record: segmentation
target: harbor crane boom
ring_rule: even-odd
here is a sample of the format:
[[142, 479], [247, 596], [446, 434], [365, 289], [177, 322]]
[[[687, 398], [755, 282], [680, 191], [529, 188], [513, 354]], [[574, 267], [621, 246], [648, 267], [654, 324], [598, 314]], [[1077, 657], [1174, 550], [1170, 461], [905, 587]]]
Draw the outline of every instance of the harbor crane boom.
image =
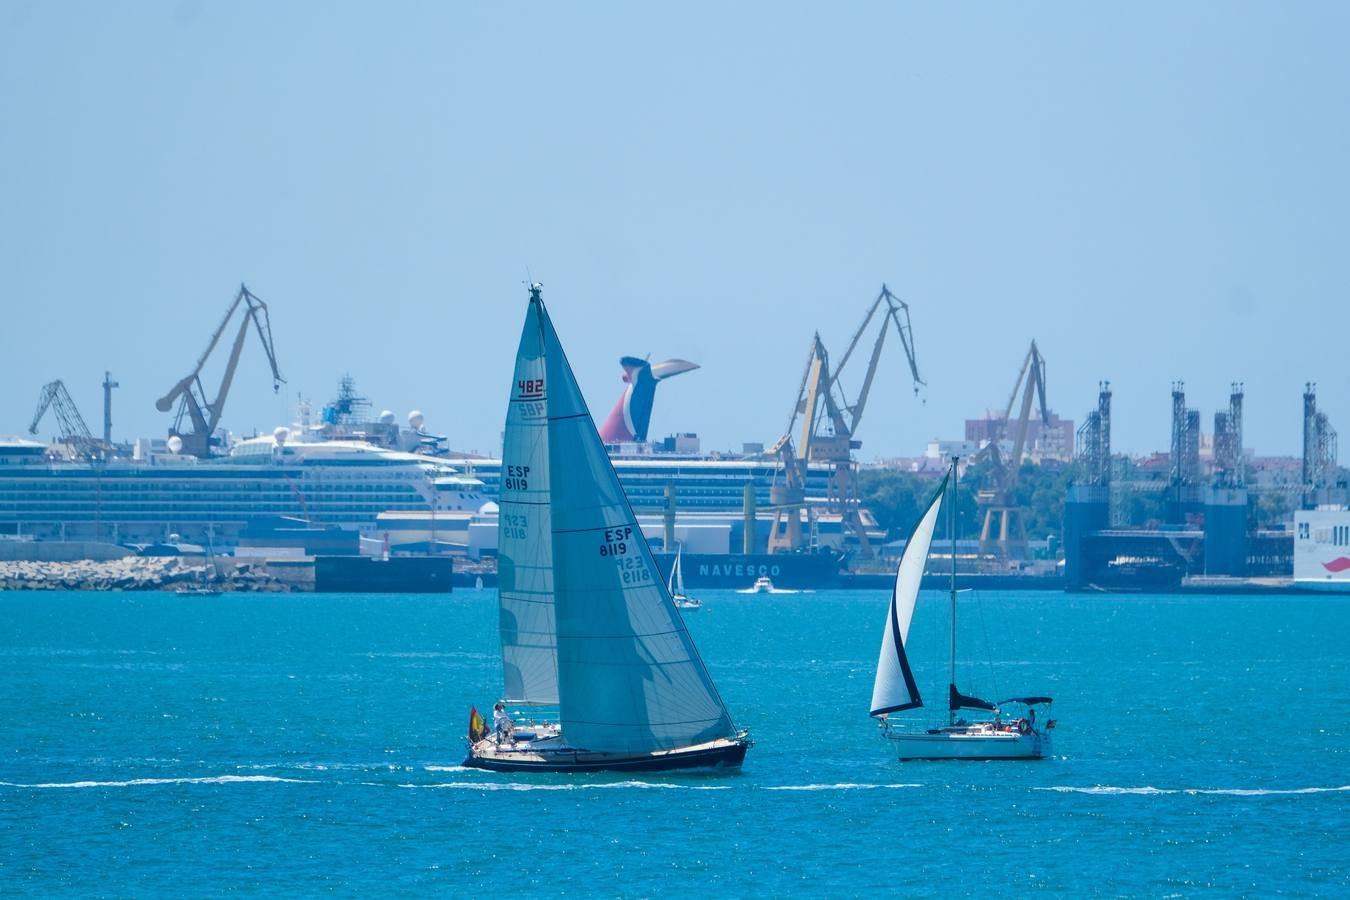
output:
[[[807, 508], [808, 519], [814, 514], [804, 498], [806, 470], [811, 461], [824, 462], [833, 466], [826, 507], [839, 513], [858, 540], [862, 556], [871, 557], [872, 551], [857, 501], [852, 452], [861, 445], [854, 437], [863, 415], [887, 336], [893, 324], [907, 357], [915, 394], [926, 384], [920, 376], [915, 354], [908, 306], [883, 284], [835, 368], [831, 370], [829, 355], [818, 333], [814, 335], [798, 396], [783, 436], [766, 452], [780, 458], [784, 475], [783, 484], [776, 497], [771, 494], [775, 515], [769, 550], [800, 548], [800, 509]], [[880, 323], [857, 395], [851, 402], [839, 378], [880, 311]], [[792, 432], [801, 416], [801, 432], [794, 449]], [[780, 534], [780, 524], [786, 516], [786, 531]]]
[[[883, 344], [889, 331], [887, 324], [892, 322], [903, 346], [912, 377], [914, 394], [918, 395], [920, 387], [926, 385], [919, 373], [914, 349], [908, 305], [890, 292], [887, 286], [883, 283], [880, 294], [869, 309], [838, 365], [831, 388], [838, 390], [839, 412], [848, 414], [847, 429], [849, 434], [855, 433], [860, 422], [876, 371]], [[855, 401], [851, 404], [847, 403], [838, 379], [861, 340], [873, 317], [885, 302], [886, 307], [882, 315], [882, 323], [875, 339], [862, 386]]]
[[[1034, 400], [1038, 402], [1038, 409], [1042, 426], [1049, 426], [1049, 414], [1045, 394], [1045, 362], [1033, 340], [1020, 369], [1002, 419], [999, 436], [977, 457], [986, 456], [994, 461], [996, 469], [994, 489], [977, 492], [977, 503], [984, 511], [980, 542], [981, 553], [987, 551], [993, 538], [995, 517], [999, 519], [996, 541], [1005, 558], [1011, 555], [1010, 539], [1020, 546], [1025, 544], [1025, 526], [1022, 518], [1024, 511], [1014, 503], [1014, 493], [1030, 429], [1030, 418]], [[1012, 440], [1011, 453], [1005, 462], [999, 455], [998, 438]], [[1020, 391], [1022, 396], [1018, 420], [1011, 419]], [[1010, 538], [1011, 525], [1016, 515], [1017, 535]]]
[[59, 442], [68, 445], [76, 457], [92, 460], [98, 458], [106, 448], [93, 437], [63, 382], [57, 379], [45, 385], [41, 392], [39, 402], [28, 430], [32, 434], [37, 434], [40, 422], [49, 408], [54, 410], [61, 430]]
[[[182, 439], [182, 452], [200, 457], [209, 455], [211, 439], [219, 423], [250, 325], [256, 330], [267, 356], [273, 378], [274, 393], [285, 380], [279, 372], [273, 344], [267, 305], [248, 290], [243, 283], [193, 370], [157, 401], [156, 408], [166, 413], [178, 402], [178, 408], [170, 434]], [[215, 399], [208, 401], [201, 379], [202, 368], [219, 342], [234, 315], [242, 306], [243, 312]], [[184, 433], [183, 426], [185, 417], [191, 421], [191, 431]]]

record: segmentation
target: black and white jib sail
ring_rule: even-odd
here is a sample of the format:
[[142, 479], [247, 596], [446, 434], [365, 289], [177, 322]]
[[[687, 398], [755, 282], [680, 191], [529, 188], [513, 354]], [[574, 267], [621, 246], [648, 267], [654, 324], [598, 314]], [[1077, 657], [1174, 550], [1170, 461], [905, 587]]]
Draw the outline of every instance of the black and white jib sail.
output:
[[900, 562], [884, 628], [871, 706], [872, 716], [919, 707], [923, 704], [904, 649], [930, 547], [939, 517], [939, 511], [948, 483], [949, 475], [943, 481], [907, 542]]

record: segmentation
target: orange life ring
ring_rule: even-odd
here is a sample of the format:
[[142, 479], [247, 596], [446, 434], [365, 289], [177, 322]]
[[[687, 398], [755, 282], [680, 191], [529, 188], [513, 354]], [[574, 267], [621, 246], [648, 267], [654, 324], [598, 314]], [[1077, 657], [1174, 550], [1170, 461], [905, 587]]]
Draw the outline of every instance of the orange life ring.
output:
[[1031, 733], [1031, 726], [1027, 719], [1021, 718], [1016, 721], [1015, 726], [1018, 733], [1022, 735], [1027, 735]]

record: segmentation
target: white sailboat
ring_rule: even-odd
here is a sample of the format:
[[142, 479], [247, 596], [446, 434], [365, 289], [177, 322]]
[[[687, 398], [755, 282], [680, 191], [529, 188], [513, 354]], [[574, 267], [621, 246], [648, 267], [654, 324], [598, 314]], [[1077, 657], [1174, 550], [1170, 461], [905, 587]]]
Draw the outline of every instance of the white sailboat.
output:
[[657, 569], [580, 393], [536, 285], [532, 285], [507, 414], [500, 494], [499, 588], [504, 704], [516, 716], [522, 708], [557, 707], [557, 722], [541, 727], [504, 727], [488, 735], [475, 713], [466, 766], [500, 771], [572, 772], [659, 770], [739, 766], [752, 741], [734, 725]]
[[676, 554], [668, 581], [667, 587], [677, 608], [684, 609], [701, 609], [701, 601], [686, 594], [684, 585], [681, 562], [682, 554], [682, 544], [678, 546]]
[[[948, 696], [948, 723], [941, 727], [907, 726], [891, 721], [892, 714], [924, 706], [905, 651], [911, 620], [941, 504], [950, 483], [955, 494], [957, 461], [954, 457], [951, 468], [905, 546], [887, 614], [870, 712], [879, 721], [884, 736], [893, 743], [900, 760], [947, 760], [1041, 759], [1051, 752], [1050, 732], [1056, 723], [1048, 717], [1052, 698], [1039, 696], [1011, 698], [994, 703], [960, 693], [955, 684], [956, 594], [954, 548], [952, 558]], [[955, 548], [955, 496], [948, 510], [949, 530]], [[972, 710], [989, 714], [973, 721], [961, 715]], [[1022, 713], [1009, 719], [1004, 716], [1003, 707], [1014, 707]]]

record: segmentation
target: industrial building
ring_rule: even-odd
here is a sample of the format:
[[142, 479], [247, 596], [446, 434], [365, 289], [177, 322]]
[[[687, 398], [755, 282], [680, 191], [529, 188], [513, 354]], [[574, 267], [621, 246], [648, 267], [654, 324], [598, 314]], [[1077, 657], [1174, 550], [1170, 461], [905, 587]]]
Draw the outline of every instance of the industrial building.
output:
[[[1172, 589], [1190, 580], [1288, 578], [1295, 570], [1295, 531], [1279, 527], [1264, 529], [1253, 528], [1256, 495], [1249, 473], [1249, 457], [1242, 448], [1243, 387], [1237, 382], [1232, 387], [1227, 408], [1215, 413], [1209, 471], [1201, 463], [1200, 412], [1187, 406], [1183, 382], [1174, 382], [1171, 398], [1171, 440], [1165, 478], [1124, 479], [1117, 477], [1118, 463], [1110, 450], [1111, 390], [1108, 382], [1101, 383], [1097, 405], [1079, 430], [1078, 474], [1066, 497], [1064, 534], [1066, 587], [1070, 590]], [[1315, 387], [1309, 383], [1303, 396], [1304, 448], [1298, 482], [1288, 477], [1290, 466], [1273, 464], [1261, 468], [1258, 490], [1295, 496], [1304, 510], [1344, 504], [1344, 485], [1337, 482], [1335, 431], [1316, 406]], [[1133, 492], [1162, 493], [1162, 520], [1141, 528], [1120, 518]]]

